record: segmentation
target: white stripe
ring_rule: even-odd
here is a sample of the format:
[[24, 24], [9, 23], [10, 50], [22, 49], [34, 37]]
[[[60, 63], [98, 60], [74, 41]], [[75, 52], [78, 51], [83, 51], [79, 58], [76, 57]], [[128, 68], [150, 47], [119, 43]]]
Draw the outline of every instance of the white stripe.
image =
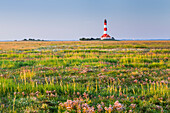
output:
[[104, 25], [104, 28], [107, 28], [107, 25]]
[[107, 31], [104, 31], [104, 34], [107, 34]]

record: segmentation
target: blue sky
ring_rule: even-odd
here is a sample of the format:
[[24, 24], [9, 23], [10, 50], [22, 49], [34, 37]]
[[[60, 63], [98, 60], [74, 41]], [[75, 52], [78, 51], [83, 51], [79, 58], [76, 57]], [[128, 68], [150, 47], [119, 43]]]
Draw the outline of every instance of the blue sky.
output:
[[77, 40], [82, 37], [100, 37], [103, 33], [103, 22], [105, 18], [108, 20], [108, 34], [115, 37], [117, 39], [170, 39], [170, 0], [0, 0], [0, 40], [11, 40], [27, 38], [31, 37], [50, 40]]

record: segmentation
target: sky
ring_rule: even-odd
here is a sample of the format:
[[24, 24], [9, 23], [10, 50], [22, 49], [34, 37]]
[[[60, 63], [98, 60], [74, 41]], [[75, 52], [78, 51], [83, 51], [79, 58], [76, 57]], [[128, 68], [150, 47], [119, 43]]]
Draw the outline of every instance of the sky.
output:
[[117, 39], [170, 39], [170, 0], [0, 0], [0, 40], [20, 40], [26, 38], [30, 38], [50, 40], [77, 40], [83, 37], [101, 37], [103, 33], [103, 22], [106, 18], [108, 22], [108, 34]]

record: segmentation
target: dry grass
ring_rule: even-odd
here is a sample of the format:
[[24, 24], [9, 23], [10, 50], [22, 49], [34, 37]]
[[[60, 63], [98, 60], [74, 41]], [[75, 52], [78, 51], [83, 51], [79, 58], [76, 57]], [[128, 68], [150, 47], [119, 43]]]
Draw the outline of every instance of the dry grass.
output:
[[[165, 47], [166, 45], [166, 48], [170, 48], [170, 41], [45, 41], [41, 42], [37, 41], [19, 41], [17, 42], [0, 42], [0, 50], [4, 50], [17, 49], [36, 49], [36, 48], [48, 46], [53, 45], [62, 45], [66, 44], [71, 45], [69, 44], [80, 45], [104, 45], [108, 46], [121, 45], [144, 45], [149, 47], [153, 46], [151, 47], [158, 47], [159, 44], [159, 47]], [[152, 46], [151, 44], [152, 42]]]

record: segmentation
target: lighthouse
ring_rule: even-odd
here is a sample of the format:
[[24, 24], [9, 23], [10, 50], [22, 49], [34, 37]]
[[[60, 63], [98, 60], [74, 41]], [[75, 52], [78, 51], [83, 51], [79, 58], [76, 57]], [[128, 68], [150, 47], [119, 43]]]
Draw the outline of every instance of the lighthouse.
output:
[[102, 36], [101, 35], [101, 40], [107, 39], [111, 39], [111, 38], [107, 33], [107, 20], [105, 18], [104, 23], [104, 32]]

